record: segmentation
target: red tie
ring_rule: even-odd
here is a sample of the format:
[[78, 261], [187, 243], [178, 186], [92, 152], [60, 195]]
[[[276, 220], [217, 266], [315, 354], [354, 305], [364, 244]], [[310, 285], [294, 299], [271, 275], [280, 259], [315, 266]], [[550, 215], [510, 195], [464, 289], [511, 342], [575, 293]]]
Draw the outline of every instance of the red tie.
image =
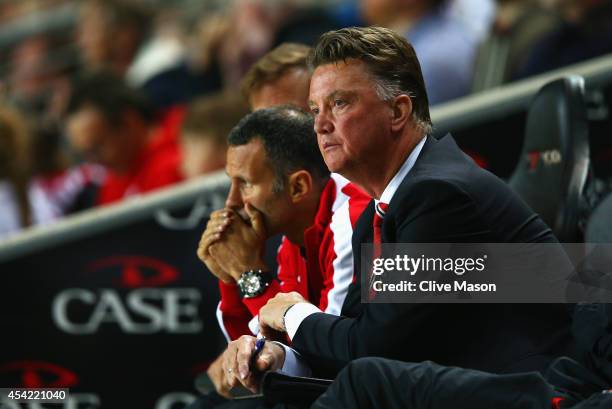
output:
[[[382, 240], [382, 230], [383, 220], [386, 212], [388, 208], [388, 204], [382, 202], [378, 202], [375, 206], [375, 212], [373, 220], [373, 239], [372, 260], [380, 257], [382, 252], [381, 248]], [[371, 300], [375, 294], [372, 287], [374, 276], [370, 270], [370, 289], [369, 294]]]
[[382, 242], [382, 230], [383, 220], [386, 212], [388, 208], [388, 204], [379, 201], [375, 208], [375, 212], [373, 220], [373, 242], [374, 246], [373, 251], [373, 258], [380, 257], [381, 251], [380, 245]]

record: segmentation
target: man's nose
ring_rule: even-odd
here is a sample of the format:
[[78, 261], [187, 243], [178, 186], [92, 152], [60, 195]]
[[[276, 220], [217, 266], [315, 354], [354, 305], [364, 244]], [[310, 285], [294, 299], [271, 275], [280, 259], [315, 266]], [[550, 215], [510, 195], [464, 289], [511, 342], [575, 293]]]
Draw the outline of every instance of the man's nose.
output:
[[315, 118], [314, 129], [317, 134], [327, 134], [333, 132], [333, 124], [330, 119], [328, 115], [327, 116], [324, 112], [320, 112]]
[[230, 189], [228, 195], [226, 199], [225, 206], [234, 210], [238, 210], [244, 207], [244, 203], [238, 187], [235, 183], [231, 183]]

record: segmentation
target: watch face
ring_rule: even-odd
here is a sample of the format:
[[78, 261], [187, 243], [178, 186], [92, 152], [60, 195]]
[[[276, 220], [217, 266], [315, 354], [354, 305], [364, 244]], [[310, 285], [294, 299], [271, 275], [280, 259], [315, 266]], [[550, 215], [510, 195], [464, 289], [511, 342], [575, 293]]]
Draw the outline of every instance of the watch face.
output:
[[263, 272], [259, 271], [247, 271], [242, 275], [238, 281], [238, 284], [242, 297], [249, 298], [254, 297], [264, 292], [266, 287], [268, 283]]
[[260, 278], [257, 276], [253, 274], [249, 274], [249, 276], [245, 277], [244, 286], [244, 292], [248, 294], [252, 294], [256, 293], [261, 289], [261, 285]]

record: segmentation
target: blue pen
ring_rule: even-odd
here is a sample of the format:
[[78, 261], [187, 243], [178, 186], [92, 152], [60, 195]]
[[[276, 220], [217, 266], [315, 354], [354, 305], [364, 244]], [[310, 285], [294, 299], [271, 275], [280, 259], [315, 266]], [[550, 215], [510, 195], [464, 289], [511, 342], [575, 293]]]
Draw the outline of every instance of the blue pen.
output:
[[263, 349], [266, 341], [265, 337], [260, 335], [261, 333], [257, 336], [257, 339], [256, 344], [251, 359], [251, 367], [253, 367], [257, 358], [257, 357]]

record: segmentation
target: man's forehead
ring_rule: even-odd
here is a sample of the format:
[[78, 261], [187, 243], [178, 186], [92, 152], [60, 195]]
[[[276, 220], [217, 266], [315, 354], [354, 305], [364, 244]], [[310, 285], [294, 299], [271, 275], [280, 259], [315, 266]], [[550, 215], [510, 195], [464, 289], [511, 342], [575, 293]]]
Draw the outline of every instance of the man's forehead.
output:
[[318, 67], [313, 74], [310, 86], [309, 99], [309, 103], [317, 99], [328, 99], [341, 94], [348, 94], [358, 92], [365, 89], [371, 89], [372, 85], [371, 78], [365, 66], [361, 61], [354, 60], [347, 63], [342, 62], [323, 65]]
[[253, 138], [248, 143], [240, 145], [229, 145], [227, 153], [227, 159], [226, 172], [232, 176], [232, 173], [238, 173], [242, 175], [249, 172], [254, 172], [263, 167], [262, 165], [266, 162], [265, 153], [262, 142], [260, 138]]
[[258, 89], [251, 93], [250, 101], [254, 110], [271, 107], [276, 105], [289, 104], [304, 107], [307, 97], [310, 80], [310, 73], [304, 69], [299, 67], [289, 69], [281, 76], [273, 81], [268, 82], [264, 84]]

